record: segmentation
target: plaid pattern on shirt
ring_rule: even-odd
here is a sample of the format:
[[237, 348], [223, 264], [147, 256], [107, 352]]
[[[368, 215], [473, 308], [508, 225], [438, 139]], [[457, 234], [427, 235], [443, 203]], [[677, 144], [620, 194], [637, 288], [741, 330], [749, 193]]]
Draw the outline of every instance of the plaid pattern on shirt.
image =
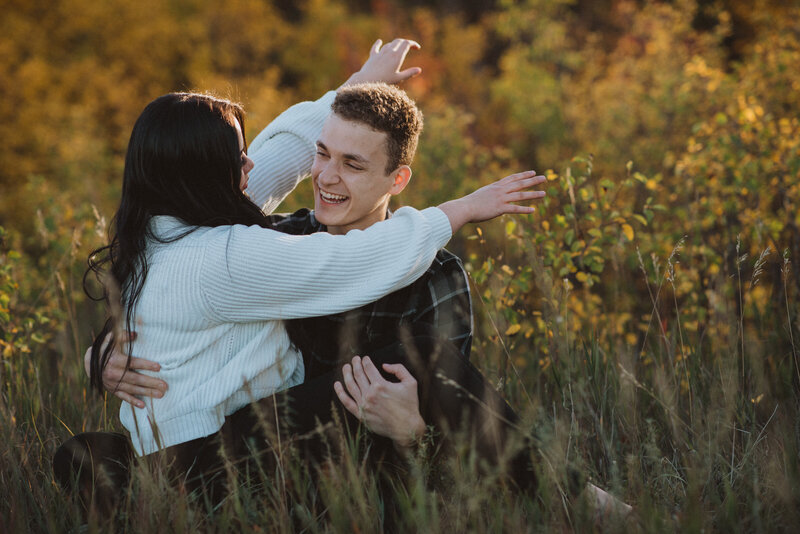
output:
[[[472, 334], [472, 314], [468, 280], [460, 259], [442, 248], [424, 275], [412, 284], [360, 308], [333, 315], [285, 321], [292, 343], [302, 352], [306, 369], [306, 379], [318, 376], [349, 360], [352, 356], [368, 354], [368, 350], [397, 340], [403, 328], [416, 324], [428, 324], [437, 334], [451, 340], [468, 359], [471, 350]], [[269, 217], [276, 230], [293, 235], [305, 235], [326, 230], [325, 226], [317, 221], [312, 211], [304, 208], [290, 215], [273, 215]]]

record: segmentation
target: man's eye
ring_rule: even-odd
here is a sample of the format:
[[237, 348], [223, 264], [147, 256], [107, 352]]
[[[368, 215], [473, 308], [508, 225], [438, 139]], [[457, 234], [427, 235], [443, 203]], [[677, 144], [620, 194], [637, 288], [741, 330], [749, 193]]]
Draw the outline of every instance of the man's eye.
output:
[[328, 157], [326, 153], [319, 150], [316, 151], [316, 156], [326, 158]]
[[355, 170], [359, 171], [363, 170], [363, 168], [355, 164], [349, 163], [346, 164], [346, 165], [351, 168]]

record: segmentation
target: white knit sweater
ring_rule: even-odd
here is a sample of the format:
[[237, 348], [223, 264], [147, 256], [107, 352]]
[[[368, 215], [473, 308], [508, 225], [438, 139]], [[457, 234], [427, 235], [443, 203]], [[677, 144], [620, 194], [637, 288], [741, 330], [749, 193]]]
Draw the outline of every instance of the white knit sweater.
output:
[[[290, 236], [258, 227], [232, 226], [198, 229], [173, 244], [148, 243], [149, 272], [135, 311], [136, 339], [132, 353], [161, 363], [159, 375], [170, 387], [162, 399], [143, 398], [147, 407], [139, 410], [124, 402], [119, 416], [130, 434], [137, 453], [143, 454], [213, 433], [221, 427], [225, 417], [250, 402], [303, 381], [302, 357], [291, 347], [281, 319], [338, 313], [371, 302], [418, 279], [451, 236], [450, 222], [441, 210], [400, 208], [391, 219], [361, 231], [352, 231], [343, 237], [324, 234]], [[255, 139], [250, 151], [255, 157], [267, 150], [280, 154], [281, 163], [293, 159], [287, 148], [293, 145], [305, 158], [312, 149], [330, 102], [328, 95], [315, 103], [303, 103], [306, 115], [291, 107]], [[253, 194], [262, 203], [274, 207], [300, 178], [304, 171], [287, 164], [270, 182], [281, 192], [270, 191], [266, 181], [255, 180], [264, 189]], [[151, 222], [156, 235], [167, 237], [187, 230], [180, 220], [162, 215]]]

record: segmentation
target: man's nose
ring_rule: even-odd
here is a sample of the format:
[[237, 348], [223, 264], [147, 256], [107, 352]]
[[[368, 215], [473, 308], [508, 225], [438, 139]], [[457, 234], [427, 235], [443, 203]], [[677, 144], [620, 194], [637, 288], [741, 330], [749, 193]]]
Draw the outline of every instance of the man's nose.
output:
[[318, 177], [318, 182], [325, 184], [336, 184], [339, 180], [339, 175], [335, 165], [329, 163], [323, 167]]

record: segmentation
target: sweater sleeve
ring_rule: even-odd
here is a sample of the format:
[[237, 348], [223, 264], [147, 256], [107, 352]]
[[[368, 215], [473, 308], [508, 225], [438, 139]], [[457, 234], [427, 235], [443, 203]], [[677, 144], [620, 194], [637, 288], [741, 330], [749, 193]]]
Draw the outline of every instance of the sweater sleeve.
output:
[[451, 228], [447, 216], [436, 207], [420, 211], [410, 208], [400, 208], [391, 219], [375, 224], [363, 231], [354, 230], [345, 235], [315, 234], [308, 236], [291, 236], [258, 227], [235, 226], [217, 234], [206, 248], [201, 273], [200, 286], [211, 317], [221, 322], [244, 322], [260, 320], [288, 319], [332, 314], [362, 306], [411, 283], [424, 274], [437, 252], [451, 238]]
[[322, 126], [330, 111], [330, 107], [335, 97], [335, 92], [331, 91], [316, 101], [296, 104], [285, 111], [259, 133], [249, 146], [248, 155], [254, 162], [254, 167], [249, 174], [248, 195], [265, 213], [271, 213], [310, 171], [315, 152], [315, 144], [319, 136]]

